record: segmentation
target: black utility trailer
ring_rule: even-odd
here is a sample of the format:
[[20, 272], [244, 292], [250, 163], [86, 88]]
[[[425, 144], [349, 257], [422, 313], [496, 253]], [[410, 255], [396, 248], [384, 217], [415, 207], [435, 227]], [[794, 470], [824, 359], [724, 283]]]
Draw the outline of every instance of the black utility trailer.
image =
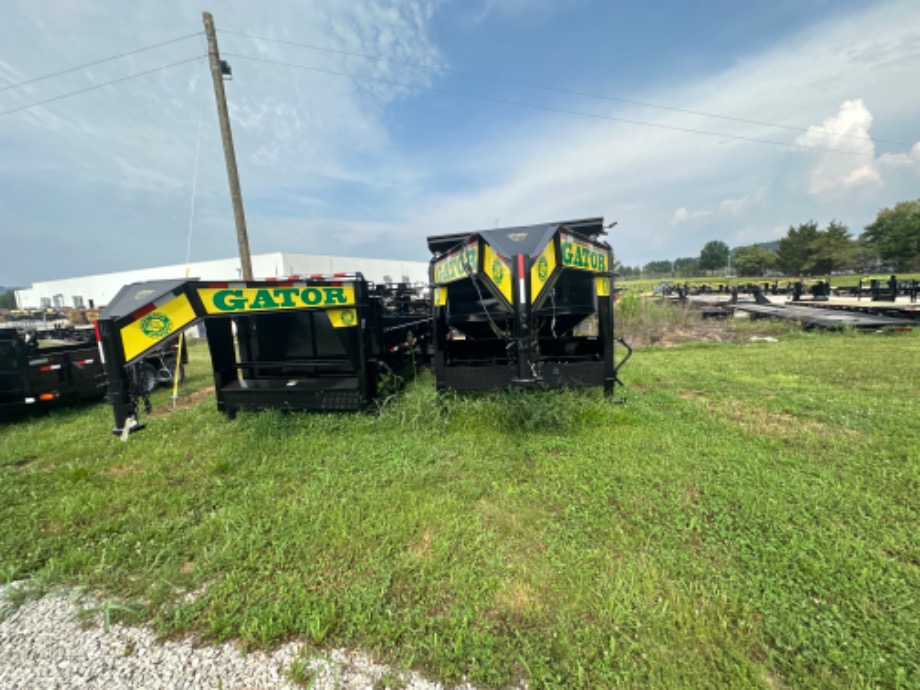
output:
[[[605, 234], [602, 217], [579, 220], [429, 237], [433, 316], [434, 366], [438, 389], [475, 390], [544, 385], [549, 387], [600, 386], [609, 397], [619, 381], [617, 372], [632, 351], [614, 332], [614, 278], [611, 247], [599, 237]], [[617, 340], [626, 348], [626, 356], [617, 364], [614, 351]]]
[[[105, 395], [105, 374], [100, 358], [100, 353], [92, 329], [57, 328], [40, 331], [3, 328], [0, 332], [0, 417], [10, 417], [34, 410], [66, 405], [85, 400], [100, 399]], [[148, 392], [160, 383], [172, 380], [176, 359], [175, 350], [155, 348], [138, 360], [125, 374]]]
[[137, 427], [137, 397], [125, 368], [158, 344], [173, 338], [199, 321], [204, 321], [213, 370], [217, 408], [232, 418], [240, 410], [275, 408], [294, 410], [361, 410], [372, 404], [387, 377], [395, 381], [414, 372], [413, 364], [422, 356], [430, 334], [430, 317], [424, 300], [421, 312], [409, 285], [373, 286], [358, 273], [273, 280], [230, 282], [166, 280], [137, 283], [122, 288], [97, 321], [109, 384], [109, 400], [115, 412], [115, 434]]
[[56, 334], [56, 339], [46, 338], [34, 332], [21, 332], [14, 328], [0, 329], [0, 416], [7, 417], [34, 409], [58, 406], [96, 397], [101, 398], [104, 393], [104, 379], [102, 370], [98, 363], [99, 355], [90, 330], [83, 338], [79, 333]]

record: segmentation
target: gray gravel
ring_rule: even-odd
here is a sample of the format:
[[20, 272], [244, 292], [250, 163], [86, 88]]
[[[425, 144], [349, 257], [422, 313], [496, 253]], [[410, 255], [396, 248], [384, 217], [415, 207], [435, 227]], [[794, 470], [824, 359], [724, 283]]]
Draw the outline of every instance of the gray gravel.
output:
[[[146, 628], [113, 624], [105, 632], [101, 613], [92, 617], [87, 624], [78, 622], [76, 616], [80, 610], [99, 606], [92, 599], [84, 598], [77, 605], [71, 595], [55, 594], [27, 603], [0, 622], [0, 688], [7, 690], [59, 688], [112, 689], [162, 689], [189, 690], [203, 688], [230, 690], [303, 689], [287, 678], [291, 664], [300, 658], [301, 644], [290, 643], [270, 653], [255, 652], [244, 656], [234, 644], [201, 647], [189, 640], [158, 642], [154, 634]], [[386, 687], [381, 681], [389, 670], [362, 653], [332, 650], [326, 657], [309, 659], [308, 668], [315, 674], [309, 687], [319, 690], [354, 690]], [[389, 678], [399, 678], [397, 687], [413, 690], [444, 690], [441, 684], [427, 681], [414, 674], [399, 675], [390, 671]], [[456, 690], [476, 690], [467, 683]], [[5, 599], [5, 588], [0, 587], [0, 601]]]

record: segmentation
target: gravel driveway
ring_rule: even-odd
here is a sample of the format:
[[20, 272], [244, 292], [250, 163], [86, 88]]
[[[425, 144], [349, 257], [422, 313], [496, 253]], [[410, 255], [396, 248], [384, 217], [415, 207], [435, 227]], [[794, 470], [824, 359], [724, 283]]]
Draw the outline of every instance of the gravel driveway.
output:
[[[188, 640], [158, 642], [154, 634], [146, 628], [113, 624], [105, 631], [101, 612], [84, 625], [77, 621], [78, 610], [98, 605], [84, 598], [79, 607], [66, 594], [54, 594], [26, 603], [0, 623], [0, 687], [4, 690], [26, 690], [51, 688], [193, 690], [208, 688], [228, 690], [303, 689], [287, 678], [291, 663], [298, 658], [299, 644], [289, 643], [271, 653], [256, 652], [243, 656], [234, 644], [198, 646]], [[316, 690], [350, 690], [384, 688], [388, 668], [374, 663], [364, 654], [335, 650], [325, 658], [311, 659], [306, 677], [314, 676], [306, 685]], [[397, 687], [415, 690], [443, 690], [442, 684], [425, 681], [415, 674], [390, 673], [386, 679], [398, 679]], [[471, 685], [461, 684], [456, 690], [475, 690]], [[5, 598], [5, 588], [0, 587], [0, 602]]]

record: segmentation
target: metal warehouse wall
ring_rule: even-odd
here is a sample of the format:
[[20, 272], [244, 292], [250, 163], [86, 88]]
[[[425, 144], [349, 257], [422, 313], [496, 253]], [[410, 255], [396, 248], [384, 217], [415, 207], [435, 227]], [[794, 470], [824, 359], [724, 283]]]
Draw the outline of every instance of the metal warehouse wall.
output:
[[[398, 282], [427, 283], [428, 262], [390, 260], [283, 253], [252, 255], [253, 274], [255, 278], [279, 277], [302, 274], [346, 272], [361, 272], [369, 280], [376, 282]], [[83, 306], [90, 307], [90, 299], [96, 308], [104, 307], [123, 285], [148, 280], [185, 277], [185, 265], [175, 265], [33, 283], [31, 287], [15, 291], [19, 309], [42, 308], [42, 300], [47, 299], [50, 306], [74, 307], [79, 300]], [[241, 272], [239, 258], [191, 263], [189, 277], [210, 280], [239, 280]]]

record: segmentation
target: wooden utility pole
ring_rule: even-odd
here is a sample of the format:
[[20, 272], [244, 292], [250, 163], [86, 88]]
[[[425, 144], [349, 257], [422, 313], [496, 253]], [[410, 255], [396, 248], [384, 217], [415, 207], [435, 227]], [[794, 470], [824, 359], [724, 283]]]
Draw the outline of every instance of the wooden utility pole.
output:
[[220, 60], [216, 34], [212, 15], [208, 12], [203, 12], [203, 20], [207, 39], [210, 62], [224, 151], [240, 255], [243, 280], [252, 280], [253, 278], [247, 231], [234, 148], [225, 96], [222, 66], [226, 64]]

